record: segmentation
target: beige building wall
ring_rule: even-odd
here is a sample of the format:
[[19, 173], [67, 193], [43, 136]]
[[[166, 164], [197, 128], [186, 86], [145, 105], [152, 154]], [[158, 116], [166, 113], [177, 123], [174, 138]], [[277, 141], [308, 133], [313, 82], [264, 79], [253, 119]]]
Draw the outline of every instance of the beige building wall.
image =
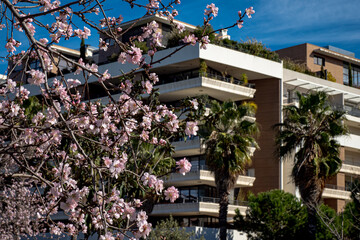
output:
[[307, 57], [306, 62], [307, 66], [310, 70], [314, 72], [318, 72], [321, 71], [321, 66], [319, 65], [314, 64], [314, 56], [316, 56], [324, 58], [325, 60], [324, 70], [325, 70], [329, 71], [336, 80], [337, 83], [342, 84], [343, 84], [343, 61], [327, 56], [314, 52], [314, 50], [318, 49], [321, 47], [311, 44], [306, 43], [306, 51]]
[[321, 66], [314, 63], [314, 56], [321, 57], [325, 59], [325, 63], [324, 70], [328, 70], [336, 80], [336, 83], [343, 84], [343, 61], [319, 53], [313, 52], [321, 47], [319, 46], [313, 45], [308, 43], [298, 45], [282, 49], [276, 51], [282, 59], [287, 58], [291, 59], [297, 63], [305, 63], [309, 70], [313, 72], [321, 72]]

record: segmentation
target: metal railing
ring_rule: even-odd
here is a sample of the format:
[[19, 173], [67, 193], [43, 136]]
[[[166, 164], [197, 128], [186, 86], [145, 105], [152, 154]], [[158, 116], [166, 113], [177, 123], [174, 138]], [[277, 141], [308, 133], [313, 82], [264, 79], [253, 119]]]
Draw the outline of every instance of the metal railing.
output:
[[255, 88], [255, 84], [250, 84], [252, 83], [245, 84], [244, 81], [234, 78], [225, 77], [221, 75], [212, 73], [190, 72], [192, 73], [184, 73], [186, 74], [181, 73], [172, 75], [174, 76], [163, 78], [163, 80], [160, 79], [160, 82], [157, 84], [160, 85], [165, 84], [187, 80], [200, 77], [206, 77], [212, 79], [221, 81], [237, 85], [246, 86], [251, 88]]
[[352, 106], [344, 105], [343, 108], [344, 111], [348, 113], [348, 114], [356, 117], [360, 117], [360, 109], [356, 108]]
[[206, 165], [195, 165], [194, 167], [193, 165], [190, 171], [191, 172], [197, 172], [201, 170], [209, 170], [208, 166]]
[[346, 114], [348, 114], [352, 116], [359, 117], [360, 117], [360, 109], [357, 108], [352, 106], [347, 105], [335, 104], [331, 104], [332, 108], [346, 112]]
[[351, 162], [346, 160], [342, 163], [344, 164], [356, 166], [360, 167], [360, 162]]
[[345, 186], [345, 187], [332, 184], [325, 184], [325, 188], [333, 189], [338, 190], [346, 191], [350, 191], [350, 187], [349, 186]]
[[[195, 197], [190, 200], [186, 198], [180, 198], [175, 202], [178, 203], [184, 203], [182, 204], [191, 203], [197, 203], [201, 202], [212, 203], [217, 203], [217, 205], [220, 201], [220, 198], [208, 197], [199, 197], [195, 198]], [[244, 206], [248, 206], [248, 202], [247, 201], [233, 200], [229, 200], [229, 204], [231, 205]]]

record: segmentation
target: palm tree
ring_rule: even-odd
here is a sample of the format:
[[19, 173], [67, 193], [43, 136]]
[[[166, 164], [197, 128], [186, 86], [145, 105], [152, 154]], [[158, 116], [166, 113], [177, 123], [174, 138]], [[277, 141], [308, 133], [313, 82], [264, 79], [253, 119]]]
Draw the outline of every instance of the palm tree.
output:
[[258, 146], [253, 136], [259, 131], [257, 125], [250, 116], [254, 116], [256, 109], [256, 105], [252, 103], [244, 103], [238, 106], [235, 102], [228, 101], [221, 104], [216, 101], [212, 101], [210, 113], [204, 125], [203, 135], [206, 139], [205, 144], [206, 162], [210, 170], [214, 173], [216, 186], [220, 199], [219, 203], [220, 207], [219, 213], [220, 235], [221, 240], [226, 240], [227, 219], [227, 215], [229, 200], [229, 192], [234, 186], [239, 175], [244, 172], [246, 165], [251, 163], [251, 158], [253, 151], [251, 151], [252, 147], [258, 147]]
[[332, 109], [328, 104], [327, 95], [323, 92], [319, 92], [304, 96], [297, 92], [299, 100], [299, 107], [295, 106], [288, 106], [284, 108], [285, 119], [283, 123], [278, 124], [279, 130], [276, 140], [279, 150], [280, 157], [292, 155], [295, 151], [294, 164], [292, 175], [293, 179], [300, 192], [301, 197], [308, 210], [308, 234], [310, 239], [315, 239], [316, 231], [316, 207], [320, 202], [326, 179], [337, 174], [341, 167], [342, 162], [339, 156], [339, 150], [340, 146], [335, 138], [347, 133], [347, 129], [343, 126], [344, 116], [344, 112]]

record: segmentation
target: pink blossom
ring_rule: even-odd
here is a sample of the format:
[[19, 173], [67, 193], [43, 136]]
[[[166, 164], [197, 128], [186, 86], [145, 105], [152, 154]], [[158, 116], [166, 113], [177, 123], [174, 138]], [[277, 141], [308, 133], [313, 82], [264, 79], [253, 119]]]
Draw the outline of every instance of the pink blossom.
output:
[[81, 82], [77, 79], [68, 79], [67, 81], [69, 85], [69, 89], [70, 88], [76, 87], [81, 84]]
[[154, 56], [155, 53], [154, 50], [150, 50], [149, 49], [148, 54], [150, 57]]
[[249, 17], [247, 18], [252, 18], [252, 16], [251, 15], [255, 13], [255, 10], [253, 10], [253, 7], [249, 7], [251, 8], [247, 8], [245, 9], [246, 15]]
[[160, 139], [159, 143], [161, 146], [165, 146], [167, 143], [167, 141], [163, 139]]
[[241, 29], [243, 26], [243, 20], [237, 20], [237, 23], [236, 23], [239, 29]]
[[211, 43], [210, 42], [209, 37], [208, 36], [204, 36], [204, 38], [203, 36], [200, 42], [200, 48], [205, 49], [207, 49], [207, 44]]
[[206, 9], [204, 11], [204, 15], [208, 15], [208, 16], [212, 13], [215, 18], [218, 14], [218, 9], [219, 11], [218, 7], [216, 7], [214, 3], [209, 4], [211, 5], [207, 5]]
[[194, 46], [196, 44], [197, 38], [194, 34], [190, 34], [192, 35], [186, 36], [184, 37], [183, 42], [185, 43], [189, 43]]
[[89, 36], [91, 36], [91, 32], [90, 29], [84, 26], [84, 30], [78, 29], [74, 30], [75, 35], [79, 37], [81, 39], [88, 39]]
[[142, 58], [142, 50], [140, 50], [140, 48], [135, 47], [131, 46], [131, 50], [128, 50], [126, 56], [126, 60], [131, 63], [136, 64], [140, 64], [140, 62]]
[[104, 162], [105, 166], [109, 168], [111, 166], [112, 162], [112, 160], [108, 157], [103, 157]]
[[179, 198], [179, 193], [178, 189], [177, 189], [173, 186], [170, 187], [164, 191], [165, 199], [166, 200], [170, 200], [170, 202], [174, 203], [177, 198]]
[[151, 94], [151, 92], [153, 87], [151, 83], [149, 82], [151, 81], [146, 80], [148, 81], [142, 81], [142, 85], [144, 89], [145, 87], [146, 93]]
[[199, 106], [197, 99], [192, 99], [194, 100], [190, 100], [190, 102], [193, 108], [196, 110], [198, 109], [198, 104]]
[[138, 228], [139, 228], [137, 236], [137, 237], [141, 238], [140, 237], [146, 238], [149, 234], [151, 230], [151, 225], [152, 227], [151, 223], [146, 222], [148, 221], [142, 220], [137, 223]]
[[186, 158], [184, 158], [176, 162], [177, 167], [176, 167], [179, 171], [180, 174], [184, 175], [189, 172], [190, 172], [192, 165]]
[[159, 179], [158, 178], [154, 185], [155, 190], [157, 194], [160, 194], [163, 190], [164, 187], [163, 184], [164, 183], [163, 180]]
[[15, 47], [19, 47], [21, 44], [21, 43], [12, 38], [10, 38], [6, 44], [5, 47], [9, 53], [10, 52], [12, 53], [17, 50], [16, 49]]
[[45, 77], [46, 77], [44, 73], [38, 70], [31, 69], [31, 70], [27, 72], [30, 73], [31, 77], [31, 78], [28, 79], [28, 81], [30, 84], [39, 85], [45, 83]]
[[17, 82], [15, 82], [11, 79], [7, 79], [6, 87], [10, 92], [14, 92], [15, 91], [16, 83]]
[[109, 44], [110, 43], [106, 43], [101, 37], [99, 40], [99, 48], [104, 51], [107, 51]]
[[180, 32], [178, 33], [183, 33], [181, 32], [185, 31], [185, 25], [180, 23], [176, 23], [176, 29]]
[[111, 78], [111, 76], [108, 72], [108, 70], [106, 70], [103, 74], [98, 80], [99, 82], [103, 82], [106, 81], [106, 80]]
[[121, 62], [123, 65], [126, 61], [127, 56], [125, 52], [121, 52], [118, 58], [118, 62]]
[[150, 73], [149, 77], [150, 79], [151, 80], [152, 80], [154, 84], [158, 82], [159, 80], [159, 79], [156, 73]]
[[105, 235], [101, 235], [100, 238], [100, 240], [115, 240], [115, 239], [112, 234], [111, 232], [107, 232]]
[[191, 121], [187, 122], [186, 125], [185, 134], [189, 136], [193, 135], [197, 135], [197, 132], [199, 129], [197, 125], [197, 122]]

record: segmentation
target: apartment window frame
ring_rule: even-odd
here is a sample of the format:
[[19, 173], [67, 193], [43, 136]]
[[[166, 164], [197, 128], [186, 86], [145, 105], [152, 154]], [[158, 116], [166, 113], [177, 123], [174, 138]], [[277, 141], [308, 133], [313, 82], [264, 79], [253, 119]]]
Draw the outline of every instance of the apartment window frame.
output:
[[325, 58], [315, 55], [314, 56], [314, 64], [316, 65], [325, 66]]
[[109, 46], [114, 46], [115, 44], [115, 40], [112, 38], [107, 38], [104, 40], [107, 44], [108, 43]]
[[29, 63], [30, 70], [31, 69], [38, 70], [42, 70], [42, 68], [41, 64], [39, 60], [36, 60]]
[[[351, 64], [352, 85], [354, 87], [360, 88], [360, 66]], [[349, 85], [349, 63], [345, 62], [344, 61], [343, 68], [343, 84], [345, 85]]]

